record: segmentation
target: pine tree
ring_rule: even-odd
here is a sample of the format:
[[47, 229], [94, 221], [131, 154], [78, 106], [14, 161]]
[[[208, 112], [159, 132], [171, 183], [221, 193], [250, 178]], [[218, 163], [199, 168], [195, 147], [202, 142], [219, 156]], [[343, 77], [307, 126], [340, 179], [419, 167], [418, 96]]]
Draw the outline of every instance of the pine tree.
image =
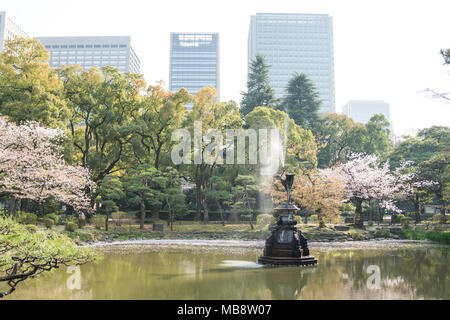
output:
[[314, 85], [307, 75], [295, 73], [293, 77], [290, 80], [286, 89], [286, 94], [282, 101], [281, 105], [277, 108], [286, 112], [297, 124], [303, 128], [312, 130], [313, 132], [319, 121], [319, 110], [321, 103], [319, 99], [319, 94]]
[[244, 116], [251, 112], [255, 107], [264, 106], [268, 107], [273, 105], [275, 101], [274, 92], [270, 85], [268, 76], [269, 66], [265, 62], [265, 58], [261, 55], [257, 55], [255, 59], [251, 63], [247, 84], [247, 92], [242, 92], [243, 98], [241, 102], [241, 112]]

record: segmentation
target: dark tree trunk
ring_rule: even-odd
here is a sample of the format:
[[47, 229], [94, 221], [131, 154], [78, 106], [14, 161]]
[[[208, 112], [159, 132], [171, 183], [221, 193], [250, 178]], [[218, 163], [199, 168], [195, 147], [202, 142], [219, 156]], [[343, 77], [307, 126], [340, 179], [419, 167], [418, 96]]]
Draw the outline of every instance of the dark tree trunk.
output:
[[145, 199], [144, 201], [143, 197], [140, 203], [140, 229], [143, 230], [144, 228], [146, 212], [145, 203]]
[[206, 198], [202, 198], [202, 204], [204, 211], [204, 217], [203, 222], [205, 223], [209, 222], [209, 214]]
[[224, 216], [223, 209], [220, 203], [221, 202], [216, 199], [215, 200], [216, 204], [219, 210], [220, 215], [223, 227], [224, 225], [225, 227], [225, 221]]
[[355, 213], [355, 226], [359, 228], [363, 228], [363, 219], [362, 204], [362, 200], [360, 199], [356, 199], [354, 205], [355, 203], [356, 208]]
[[240, 221], [239, 220], [239, 216], [237, 210], [238, 209], [234, 207], [232, 208], [231, 221], [236, 222]]
[[160, 210], [160, 206], [156, 205], [157, 206], [153, 206], [151, 210], [152, 210], [152, 211], [151, 215], [153, 219], [155, 222], [160, 219], [159, 214]]
[[323, 215], [320, 208], [316, 211], [317, 217], [318, 215], [319, 228], [323, 228], [325, 227], [325, 223], [323, 217]]
[[419, 198], [419, 197], [416, 193], [415, 198], [414, 204], [415, 210], [415, 222], [416, 224], [420, 222], [421, 220], [420, 209]]
[[12, 197], [10, 198], [9, 213], [11, 217], [15, 217], [16, 215], [16, 205], [17, 201], [15, 197]]
[[28, 212], [29, 200], [30, 199], [21, 199], [20, 204], [20, 211], [24, 212]]
[[170, 204], [170, 201], [169, 203], [168, 197], [166, 197], [166, 201], [168, 208], [168, 221], [170, 228], [171, 231], [173, 231], [173, 221], [174, 219]]
[[109, 231], [109, 212], [107, 212], [106, 215], [105, 226], [105, 230], [108, 231]]
[[196, 188], [196, 211], [194, 220], [197, 221], [201, 220], [200, 219], [201, 213], [201, 202], [202, 198], [201, 187], [197, 185]]

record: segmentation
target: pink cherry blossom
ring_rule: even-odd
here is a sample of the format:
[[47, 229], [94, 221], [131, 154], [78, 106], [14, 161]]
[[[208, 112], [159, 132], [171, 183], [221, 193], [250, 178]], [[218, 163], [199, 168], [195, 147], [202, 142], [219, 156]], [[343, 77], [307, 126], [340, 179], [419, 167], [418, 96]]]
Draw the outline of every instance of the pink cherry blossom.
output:
[[50, 198], [54, 198], [59, 201], [72, 206], [77, 212], [90, 211], [90, 200], [86, 191], [95, 189], [95, 183], [90, 180], [90, 173], [88, 169], [78, 166], [71, 166], [66, 164], [63, 158], [63, 149], [62, 142], [64, 138], [64, 132], [59, 129], [42, 128], [37, 122], [28, 122], [22, 125], [17, 125], [8, 121], [6, 117], [0, 117], [0, 194], [39, 201]]
[[391, 174], [388, 161], [380, 165], [376, 155], [353, 154], [348, 162], [341, 165], [341, 170], [345, 184], [346, 195], [349, 200], [367, 200], [374, 199], [380, 201], [380, 206], [390, 211], [398, 212], [399, 210], [395, 205], [394, 200], [403, 200], [414, 193], [414, 188], [424, 187], [433, 183], [428, 181], [414, 181], [416, 173], [404, 173], [406, 168], [413, 164], [410, 162], [404, 162]]

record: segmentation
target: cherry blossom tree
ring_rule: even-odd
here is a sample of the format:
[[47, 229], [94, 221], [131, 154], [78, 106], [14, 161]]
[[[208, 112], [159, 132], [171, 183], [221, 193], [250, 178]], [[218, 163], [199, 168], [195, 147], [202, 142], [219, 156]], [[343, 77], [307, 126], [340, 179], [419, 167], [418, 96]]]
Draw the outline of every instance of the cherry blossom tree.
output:
[[[294, 180], [292, 191], [292, 201], [297, 205], [305, 209], [310, 212], [314, 212], [318, 216], [319, 228], [325, 227], [325, 221], [336, 221], [340, 220], [340, 207], [345, 200], [344, 182], [340, 167], [331, 167], [333, 168], [306, 170], [299, 170]], [[272, 197], [275, 202], [285, 201], [286, 195], [284, 188], [279, 181], [276, 181], [272, 188], [271, 193]]]
[[51, 129], [40, 126], [37, 122], [28, 122], [22, 125], [17, 125], [8, 121], [6, 117], [0, 117], [0, 196], [7, 196], [13, 199], [28, 199], [40, 202], [45, 199], [52, 198], [71, 206], [79, 213], [91, 211], [90, 206], [90, 200], [86, 193], [87, 190], [95, 190], [95, 185], [90, 179], [90, 173], [87, 168], [70, 166], [66, 164], [63, 158], [63, 149], [62, 142], [65, 134], [59, 129]]
[[412, 162], [402, 162], [398, 168], [392, 173], [389, 168], [389, 162], [380, 165], [376, 155], [352, 154], [348, 162], [341, 165], [342, 175], [345, 182], [346, 197], [356, 206], [355, 225], [363, 228], [362, 202], [374, 199], [379, 201], [381, 208], [399, 213], [399, 209], [395, 205], [394, 200], [403, 200], [412, 195], [416, 188], [433, 183], [429, 181], [420, 181], [414, 180], [416, 173], [414, 172], [404, 173], [408, 172], [407, 167], [411, 166]]

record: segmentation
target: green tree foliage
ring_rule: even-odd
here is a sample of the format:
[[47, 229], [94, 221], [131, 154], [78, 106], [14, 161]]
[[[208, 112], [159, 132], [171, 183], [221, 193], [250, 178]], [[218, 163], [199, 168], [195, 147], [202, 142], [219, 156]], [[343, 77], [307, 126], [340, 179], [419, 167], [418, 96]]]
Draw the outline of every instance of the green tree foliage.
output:
[[254, 175], [239, 175], [235, 181], [235, 185], [232, 189], [233, 195], [233, 201], [232, 212], [233, 210], [232, 220], [236, 221], [239, 214], [251, 214], [249, 221], [253, 230], [253, 225], [252, 221], [255, 221], [257, 200], [260, 188]]
[[162, 173], [163, 177], [166, 179], [163, 191], [164, 195], [163, 196], [168, 209], [168, 222], [170, 226], [171, 230], [173, 230], [173, 223], [176, 219], [176, 218], [187, 214], [185, 203], [185, 195], [182, 190], [181, 185], [182, 180], [177, 170], [171, 167], [166, 167]]
[[[159, 169], [164, 156], [170, 156], [171, 147], [173, 144], [171, 140], [171, 135], [174, 130], [180, 128], [185, 118], [186, 112], [185, 104], [189, 102], [191, 98], [187, 91], [183, 89], [175, 93], [166, 92], [159, 82], [156, 86], [148, 86], [147, 93], [143, 98], [140, 107], [132, 114], [136, 128], [136, 136], [133, 142], [135, 149], [143, 149], [143, 152], [136, 151], [135, 153], [140, 164], [146, 161], [150, 161], [156, 169]], [[166, 158], [166, 164], [170, 161]]]
[[251, 112], [255, 107], [262, 106], [270, 107], [274, 105], [275, 99], [274, 92], [270, 84], [268, 75], [269, 71], [269, 67], [266, 63], [263, 55], [257, 55], [255, 60], [251, 61], [247, 84], [247, 92], [241, 92], [243, 98], [241, 102], [241, 112], [244, 116]]
[[5, 283], [10, 289], [0, 293], [1, 298], [14, 292], [19, 283], [34, 277], [44, 272], [50, 271], [61, 266], [78, 265], [94, 260], [99, 256], [90, 248], [80, 248], [71, 240], [65, 235], [59, 233], [49, 232], [30, 232], [26, 226], [21, 225], [10, 218], [0, 217], [0, 283]]
[[[237, 129], [242, 127], [242, 120], [239, 111], [238, 105], [234, 101], [226, 102], [217, 102], [217, 92], [215, 88], [209, 86], [200, 90], [194, 97], [194, 103], [192, 111], [188, 115], [186, 125], [189, 129], [192, 137], [194, 134], [194, 121], [201, 121], [203, 134], [207, 133], [209, 129], [215, 129], [220, 130], [223, 139], [226, 135], [226, 129]], [[209, 220], [208, 212], [208, 208], [204, 191], [207, 187], [209, 178], [213, 175], [214, 169], [222, 164], [215, 162], [211, 164], [204, 161], [202, 163], [189, 165], [187, 169], [187, 173], [190, 178], [196, 185], [196, 212], [195, 219], [200, 220], [201, 210], [203, 206], [204, 220], [205, 222]], [[202, 154], [208, 144], [202, 139], [200, 150]], [[193, 153], [198, 152], [193, 149]]]
[[55, 71], [51, 69], [48, 63], [49, 59], [49, 54], [38, 40], [21, 38], [17, 38], [14, 40], [5, 41], [4, 51], [0, 55], [0, 114], [8, 116], [9, 120], [18, 124], [22, 124], [26, 121], [31, 120], [38, 121], [42, 125], [48, 127], [62, 127], [65, 120], [69, 117], [70, 113], [67, 107], [64, 99], [62, 82]]
[[116, 201], [122, 199], [125, 195], [124, 189], [120, 180], [119, 177], [113, 175], [109, 175], [102, 180], [99, 187], [100, 197], [101, 198], [100, 202], [103, 210], [106, 214], [105, 225], [105, 230], [108, 231], [108, 225], [109, 217], [111, 213], [119, 210], [118, 205], [117, 207]]
[[[428, 188], [436, 197], [439, 203], [441, 212], [445, 212], [446, 204], [449, 200], [450, 188], [450, 148], [448, 145], [444, 150], [444, 151], [435, 155], [428, 160], [423, 162], [419, 164], [419, 169], [423, 178], [436, 183]], [[443, 219], [446, 215], [442, 215]]]
[[258, 107], [246, 116], [246, 123], [249, 128], [257, 130], [262, 128], [269, 129], [280, 129], [281, 139], [286, 135], [286, 147], [285, 166], [292, 170], [301, 166], [315, 167], [317, 163], [316, 152], [317, 154], [317, 146], [312, 131], [304, 129], [295, 123], [285, 112], [265, 107]]
[[382, 158], [386, 158], [386, 157], [392, 150], [392, 143], [390, 139], [390, 124], [382, 114], [377, 114], [373, 116], [365, 126], [366, 130], [363, 141], [364, 153], [369, 154], [374, 154]]
[[134, 124], [131, 115], [139, 105], [141, 99], [140, 91], [145, 85], [140, 75], [122, 74], [116, 69], [111, 67], [104, 67], [101, 71], [95, 68], [85, 71], [78, 66], [71, 66], [60, 69], [60, 74], [64, 81], [64, 87], [65, 95], [72, 113], [69, 123], [70, 136], [73, 147], [71, 161], [89, 168], [92, 172], [94, 181], [98, 183], [106, 176], [125, 168], [127, 164], [126, 158], [131, 152], [130, 142], [133, 136]]
[[166, 187], [167, 179], [159, 170], [148, 164], [143, 164], [134, 169], [130, 170], [127, 177], [124, 178], [124, 186], [127, 193], [131, 195], [128, 202], [139, 204], [140, 208], [140, 228], [144, 230], [144, 226], [146, 214], [146, 202], [153, 206], [161, 206], [165, 196], [162, 190]]
[[349, 116], [334, 113], [325, 115], [316, 136], [319, 148], [318, 159], [319, 166], [322, 168], [333, 166], [338, 163], [345, 162], [350, 154], [353, 152], [363, 152], [363, 147], [362, 149], [365, 131], [365, 126], [361, 123], [355, 123]]
[[444, 64], [449, 65], [450, 65], [450, 49], [442, 49], [440, 52], [444, 59]]
[[338, 163], [342, 163], [347, 161], [350, 154], [355, 153], [375, 154], [384, 160], [392, 150], [392, 144], [390, 140], [389, 123], [382, 114], [378, 114], [374, 115], [367, 124], [357, 123], [347, 116], [339, 114], [326, 114], [316, 131], [316, 136], [319, 148], [318, 161], [321, 168], [329, 167]]
[[281, 104], [278, 108], [286, 112], [295, 122], [298, 125], [305, 129], [309, 129], [314, 132], [319, 123], [319, 111], [321, 103], [319, 99], [319, 94], [310, 78], [306, 74], [300, 73], [302, 74], [295, 73], [293, 77], [289, 81], [286, 90], [286, 94], [282, 100]]
[[409, 136], [403, 141], [395, 147], [390, 156], [391, 167], [398, 167], [401, 161], [411, 161], [415, 164], [411, 168], [417, 175], [417, 179], [422, 180], [428, 180], [438, 182], [438, 184], [421, 188], [416, 188], [414, 195], [409, 200], [414, 204], [416, 215], [416, 222], [420, 221], [420, 216], [421, 206], [432, 201], [432, 195], [438, 193], [437, 197], [441, 203], [446, 199], [445, 195], [448, 189], [448, 179], [449, 172], [442, 161], [445, 161], [445, 154], [448, 153], [448, 147], [450, 144], [450, 127], [434, 126], [429, 128], [423, 129], [414, 137]]
[[225, 180], [223, 175], [219, 176], [220, 175], [214, 175], [209, 180], [209, 188], [205, 191], [206, 199], [214, 203], [217, 207], [219, 211], [223, 226], [225, 223], [224, 211], [230, 206], [233, 194], [232, 193], [229, 181]]

